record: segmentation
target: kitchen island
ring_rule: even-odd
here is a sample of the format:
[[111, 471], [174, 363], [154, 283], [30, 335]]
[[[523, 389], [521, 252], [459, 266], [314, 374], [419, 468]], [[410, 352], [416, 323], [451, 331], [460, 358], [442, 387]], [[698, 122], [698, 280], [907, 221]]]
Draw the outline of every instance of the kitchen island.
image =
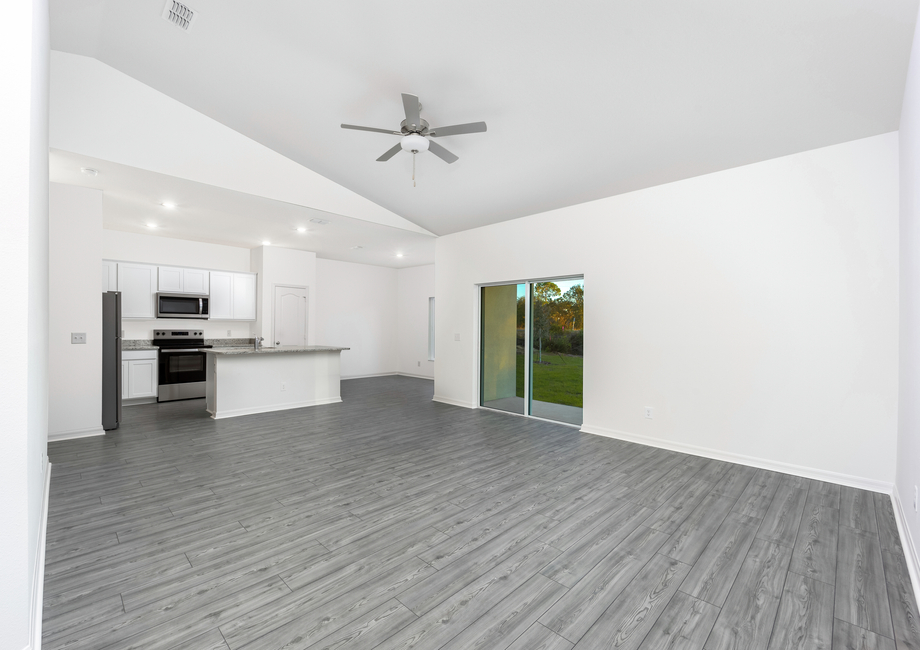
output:
[[264, 347], [258, 350], [250, 347], [219, 347], [201, 350], [207, 354], [206, 379], [206, 409], [215, 419], [341, 402], [340, 389], [340, 352], [350, 348], [323, 346], [294, 346]]

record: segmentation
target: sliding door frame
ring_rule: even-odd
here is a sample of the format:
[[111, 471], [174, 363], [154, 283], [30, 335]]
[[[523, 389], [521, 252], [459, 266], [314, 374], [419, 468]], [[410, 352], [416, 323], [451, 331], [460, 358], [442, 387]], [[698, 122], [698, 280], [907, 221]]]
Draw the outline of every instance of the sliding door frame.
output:
[[[477, 316], [476, 343], [478, 352], [476, 356], [476, 370], [475, 374], [477, 403], [475, 408], [483, 408], [491, 411], [532, 418], [576, 428], [582, 426], [534, 416], [531, 411], [531, 406], [533, 390], [531, 373], [533, 351], [531, 342], [532, 336], [532, 326], [531, 317], [533, 285], [538, 283], [571, 280], [584, 280], [584, 274], [566, 275], [524, 280], [481, 283], [475, 285], [476, 293]], [[524, 318], [525, 322], [524, 333], [524, 408], [521, 414], [494, 408], [483, 405], [483, 314], [482, 310], [483, 300], [483, 288], [490, 287], [516, 285], [524, 284]]]

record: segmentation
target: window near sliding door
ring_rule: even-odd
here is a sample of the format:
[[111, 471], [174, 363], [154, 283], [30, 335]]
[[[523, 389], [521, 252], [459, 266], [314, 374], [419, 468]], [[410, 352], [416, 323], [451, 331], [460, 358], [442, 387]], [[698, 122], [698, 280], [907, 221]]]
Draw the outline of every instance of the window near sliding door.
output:
[[435, 361], [435, 298], [430, 296], [429, 301], [428, 328], [428, 361]]

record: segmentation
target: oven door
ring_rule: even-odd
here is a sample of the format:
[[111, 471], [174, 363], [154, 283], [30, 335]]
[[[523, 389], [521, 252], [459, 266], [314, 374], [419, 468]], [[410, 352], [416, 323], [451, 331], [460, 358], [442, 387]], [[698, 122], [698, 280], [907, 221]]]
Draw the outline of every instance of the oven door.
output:
[[165, 349], [161, 348], [158, 357], [158, 401], [168, 401], [201, 397], [205, 397], [206, 373], [206, 354], [198, 349]]

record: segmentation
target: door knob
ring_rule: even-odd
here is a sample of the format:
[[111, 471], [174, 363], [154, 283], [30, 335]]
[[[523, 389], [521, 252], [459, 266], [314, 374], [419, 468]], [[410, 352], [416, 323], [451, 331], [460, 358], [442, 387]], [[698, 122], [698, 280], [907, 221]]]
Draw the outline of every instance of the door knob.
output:
[[280, 345], [280, 341], [276, 341], [275, 344], [276, 345]]

